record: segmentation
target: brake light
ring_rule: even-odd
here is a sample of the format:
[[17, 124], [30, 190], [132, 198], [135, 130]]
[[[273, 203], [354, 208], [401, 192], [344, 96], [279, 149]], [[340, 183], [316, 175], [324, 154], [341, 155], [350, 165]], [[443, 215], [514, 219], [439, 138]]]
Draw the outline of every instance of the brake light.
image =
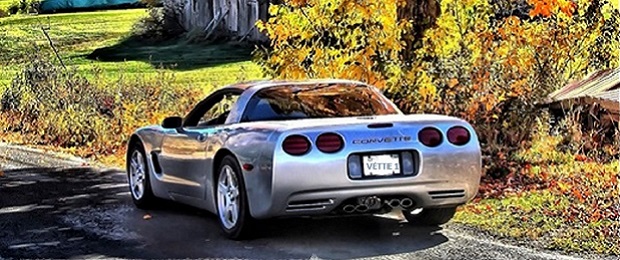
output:
[[449, 142], [456, 145], [463, 145], [469, 142], [471, 137], [469, 131], [465, 128], [460, 126], [457, 126], [450, 128], [447, 133], [447, 137]]
[[429, 127], [422, 129], [418, 134], [418, 138], [421, 143], [429, 147], [435, 147], [441, 144], [442, 140], [442, 135], [440, 131], [438, 129], [430, 127]]
[[319, 150], [326, 153], [334, 153], [339, 151], [343, 148], [344, 144], [343, 140], [340, 135], [333, 133], [325, 133], [320, 135], [319, 135], [316, 140], [316, 145]]
[[306, 153], [310, 150], [310, 143], [306, 137], [299, 135], [291, 135], [284, 140], [282, 146], [284, 151], [289, 154], [292, 155], [302, 155]]

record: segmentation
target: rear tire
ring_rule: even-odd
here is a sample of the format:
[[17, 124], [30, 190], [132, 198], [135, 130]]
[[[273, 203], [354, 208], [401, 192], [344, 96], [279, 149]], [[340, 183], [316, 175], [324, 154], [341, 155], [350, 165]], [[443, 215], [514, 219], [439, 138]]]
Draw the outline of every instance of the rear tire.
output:
[[247, 195], [241, 169], [236, 159], [232, 156], [228, 155], [223, 158], [218, 169], [215, 187], [215, 194], [217, 214], [218, 220], [221, 228], [227, 238], [235, 240], [241, 240], [249, 237], [253, 229], [254, 219], [250, 216]]
[[133, 144], [128, 151], [128, 156], [126, 162], [126, 167], [129, 189], [132, 199], [137, 208], [144, 209], [148, 209], [154, 206], [157, 200], [153, 193], [151, 188], [148, 164], [146, 158], [144, 149], [142, 143], [138, 141]]
[[425, 226], [440, 225], [444, 224], [450, 221], [453, 217], [456, 211], [456, 207], [449, 207], [445, 208], [429, 208], [423, 209], [421, 213], [416, 214], [412, 214], [412, 212], [407, 211], [403, 211], [403, 214], [410, 224], [415, 225], [421, 225]]

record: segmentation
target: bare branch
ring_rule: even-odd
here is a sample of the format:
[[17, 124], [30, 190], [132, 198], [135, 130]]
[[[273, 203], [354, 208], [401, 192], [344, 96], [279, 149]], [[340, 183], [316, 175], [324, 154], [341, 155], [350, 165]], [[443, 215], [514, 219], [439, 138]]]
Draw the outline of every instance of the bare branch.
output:
[[42, 26], [41, 25], [41, 29], [43, 33], [46, 37], [51, 47], [57, 58], [61, 64], [64, 69], [66, 70], [66, 67], [64, 63], [52, 41], [47, 31], [48, 28], [49, 30], [49, 26], [47, 29]]

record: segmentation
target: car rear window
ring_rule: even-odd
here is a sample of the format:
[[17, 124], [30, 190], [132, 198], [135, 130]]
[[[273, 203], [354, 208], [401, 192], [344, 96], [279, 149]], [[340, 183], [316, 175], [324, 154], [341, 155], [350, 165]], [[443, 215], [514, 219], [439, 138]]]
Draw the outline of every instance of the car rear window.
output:
[[266, 88], [259, 91], [251, 98], [246, 108], [242, 121], [288, 120], [293, 119], [316, 118], [344, 117], [399, 114], [398, 110], [379, 92], [375, 88], [363, 85], [338, 83], [340, 84], [333, 84], [284, 85]]

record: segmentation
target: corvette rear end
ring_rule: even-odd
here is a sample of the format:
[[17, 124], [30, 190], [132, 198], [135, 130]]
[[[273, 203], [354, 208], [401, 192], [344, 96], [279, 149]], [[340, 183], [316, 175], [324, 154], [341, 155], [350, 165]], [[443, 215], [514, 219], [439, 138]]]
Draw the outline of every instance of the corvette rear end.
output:
[[286, 127], [270, 138], [275, 144], [273, 154], [266, 155], [255, 173], [247, 173], [246, 181], [250, 183], [270, 183], [261, 189], [248, 191], [252, 215], [257, 218], [294, 215], [379, 213], [397, 209], [412, 210], [418, 208], [454, 207], [465, 203], [475, 196], [479, 185], [481, 162], [480, 148], [474, 131], [469, 124], [457, 118], [433, 115], [390, 115], [386, 116], [313, 120], [300, 120]]
[[201, 208], [216, 214], [223, 232], [229, 238], [240, 239], [251, 233], [256, 219], [292, 216], [384, 213], [400, 209], [411, 224], [437, 225], [449, 222], [458, 207], [474, 197], [478, 188], [481, 170], [481, 152], [476, 133], [470, 124], [457, 118], [438, 115], [406, 115], [375, 87], [357, 81], [326, 79], [293, 81], [264, 81], [234, 84], [217, 90], [201, 101], [184, 117], [170, 116], [160, 124], [137, 129], [128, 144], [127, 161], [128, 180], [133, 201], [139, 208], [148, 208], [164, 198]]

